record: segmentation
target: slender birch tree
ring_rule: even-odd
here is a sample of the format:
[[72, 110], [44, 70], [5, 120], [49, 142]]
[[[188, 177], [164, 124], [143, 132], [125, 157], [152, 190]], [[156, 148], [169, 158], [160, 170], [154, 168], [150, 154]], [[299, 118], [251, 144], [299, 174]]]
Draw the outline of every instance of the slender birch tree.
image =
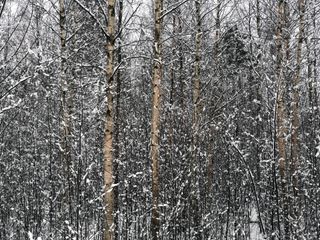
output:
[[113, 180], [114, 176], [113, 167], [114, 162], [113, 155], [113, 136], [114, 114], [113, 105], [114, 71], [114, 60], [115, 38], [115, 0], [108, 0], [107, 14], [108, 18], [107, 25], [107, 37], [106, 50], [107, 54], [106, 77], [106, 107], [107, 107], [105, 124], [104, 143], [103, 149], [104, 157], [104, 193], [105, 215], [105, 229], [104, 240], [114, 240], [114, 220], [113, 216], [114, 208], [114, 197]]
[[[121, 105], [120, 107], [121, 89], [121, 77], [122, 77], [120, 69], [117, 70], [116, 77], [117, 86], [116, 93], [116, 98], [115, 119], [116, 123], [114, 127], [115, 136], [114, 137], [114, 161], [113, 165], [114, 179], [115, 184], [114, 188], [114, 208], [116, 211], [119, 209], [119, 171], [120, 143], [119, 137], [120, 133], [120, 113]], [[123, 0], [119, 0], [118, 3], [119, 4], [118, 9], [117, 33], [119, 41], [119, 45], [117, 49], [117, 63], [119, 68], [122, 63], [122, 29], [123, 7]], [[114, 239], [118, 239], [119, 232], [119, 228], [118, 224], [119, 220], [119, 214], [120, 213], [116, 212], [114, 216]]]
[[151, 229], [152, 239], [155, 240], [159, 239], [159, 235], [160, 225], [159, 217], [160, 217], [158, 208], [159, 204], [159, 142], [160, 120], [161, 89], [162, 71], [162, 46], [161, 42], [162, 22], [161, 12], [162, 14], [163, 0], [155, 0], [154, 3], [155, 23], [154, 28], [154, 50], [153, 48], [154, 56], [153, 62], [152, 85], [152, 105], [151, 128], [151, 153], [152, 175], [152, 210]]

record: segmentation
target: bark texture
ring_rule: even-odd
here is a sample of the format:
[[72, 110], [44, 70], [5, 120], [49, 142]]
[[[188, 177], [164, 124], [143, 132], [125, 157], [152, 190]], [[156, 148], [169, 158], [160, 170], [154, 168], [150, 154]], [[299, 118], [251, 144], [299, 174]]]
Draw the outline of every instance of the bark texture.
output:
[[107, 16], [108, 14], [107, 31], [108, 35], [106, 48], [107, 52], [107, 59], [106, 74], [107, 86], [106, 93], [107, 97], [106, 102], [107, 108], [105, 125], [104, 146], [103, 148], [104, 152], [104, 182], [105, 192], [104, 196], [105, 212], [105, 233], [104, 240], [110, 240], [114, 239], [114, 221], [113, 217], [114, 205], [113, 175], [113, 129], [114, 121], [113, 117], [114, 113], [113, 108], [113, 97], [114, 79], [113, 75], [114, 67], [114, 57], [115, 15], [115, 0], [108, 0], [108, 9]]
[[[118, 69], [116, 76], [117, 87], [116, 92], [116, 100], [115, 119], [116, 125], [115, 123], [114, 130], [115, 134], [114, 139], [114, 161], [113, 165], [114, 179], [115, 185], [113, 189], [114, 191], [114, 211], [116, 212], [119, 208], [119, 168], [120, 146], [120, 134], [121, 116], [120, 112], [121, 108], [120, 104], [121, 94], [121, 85], [122, 75], [120, 69]], [[119, 0], [118, 14], [117, 30], [117, 34], [120, 41], [120, 45], [118, 46], [117, 55], [117, 63], [119, 67], [122, 63], [122, 34], [121, 30], [122, 26], [123, 4], [123, 0]], [[119, 214], [115, 213], [114, 218], [114, 239], [118, 239], [119, 233]]]
[[277, 53], [276, 73], [277, 75], [277, 87], [276, 110], [276, 116], [277, 136], [276, 136], [278, 148], [279, 156], [279, 168], [281, 177], [283, 180], [285, 176], [287, 155], [286, 150], [286, 133], [287, 131], [286, 126], [285, 107], [284, 103], [285, 99], [285, 90], [284, 67], [283, 65], [284, 61], [283, 38], [284, 14], [285, 13], [284, 6], [284, 0], [279, 0], [278, 7], [278, 22], [276, 39]]
[[152, 210], [151, 229], [152, 239], [157, 240], [159, 237], [160, 222], [159, 219], [159, 211], [158, 207], [159, 203], [159, 138], [160, 120], [161, 86], [162, 72], [161, 33], [162, 17], [161, 19], [162, 4], [162, 0], [155, 0], [154, 5], [155, 17], [154, 40], [154, 58], [153, 65], [152, 88], [152, 106], [151, 129], [151, 153], [152, 175]]

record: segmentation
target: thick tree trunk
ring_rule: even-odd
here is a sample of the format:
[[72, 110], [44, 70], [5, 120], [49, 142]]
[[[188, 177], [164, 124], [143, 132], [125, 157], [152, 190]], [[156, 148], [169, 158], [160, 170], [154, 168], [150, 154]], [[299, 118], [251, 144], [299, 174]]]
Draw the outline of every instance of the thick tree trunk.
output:
[[151, 153], [152, 175], [152, 210], [151, 229], [152, 239], [157, 240], [159, 237], [160, 224], [159, 217], [159, 212], [158, 208], [159, 202], [159, 142], [160, 120], [160, 105], [161, 101], [160, 97], [161, 93], [162, 67], [161, 39], [161, 29], [162, 21], [161, 17], [162, 5], [162, 0], [155, 0], [154, 5], [155, 17], [154, 40], [154, 57], [153, 66], [152, 89], [153, 90], [152, 97], [152, 106], [151, 129]]
[[108, 0], [108, 15], [107, 30], [108, 36], [106, 49], [107, 51], [106, 80], [107, 81], [106, 92], [107, 99], [106, 100], [107, 109], [106, 116], [105, 126], [104, 145], [103, 149], [104, 155], [104, 183], [105, 191], [104, 195], [105, 213], [105, 229], [104, 240], [114, 240], [114, 221], [113, 217], [114, 207], [113, 173], [113, 127], [114, 123], [113, 114], [113, 97], [114, 79], [113, 75], [114, 67], [114, 53], [115, 19], [115, 0]]

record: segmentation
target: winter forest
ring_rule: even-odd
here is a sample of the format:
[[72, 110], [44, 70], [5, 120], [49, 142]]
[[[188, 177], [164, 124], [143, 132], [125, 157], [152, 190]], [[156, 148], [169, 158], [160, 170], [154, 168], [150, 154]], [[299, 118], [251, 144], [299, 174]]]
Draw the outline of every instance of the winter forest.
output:
[[317, 57], [320, 49], [320, 2], [316, 0], [0, 0], [0, 240], [246, 240], [320, 240], [320, 140], [319, 85], [320, 67]]

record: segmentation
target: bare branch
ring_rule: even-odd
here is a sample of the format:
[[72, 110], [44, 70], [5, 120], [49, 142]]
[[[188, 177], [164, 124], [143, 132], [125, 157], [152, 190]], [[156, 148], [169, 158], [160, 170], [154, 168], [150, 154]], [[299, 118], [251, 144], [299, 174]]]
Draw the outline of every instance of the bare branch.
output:
[[86, 7], [80, 2], [78, 1], [80, 0], [75, 0], [73, 1], [79, 5], [77, 6], [79, 6], [86, 12], [90, 15], [92, 19], [96, 21], [96, 22], [99, 26], [102, 31], [107, 38], [109, 38], [109, 36], [105, 29], [95, 15]]

